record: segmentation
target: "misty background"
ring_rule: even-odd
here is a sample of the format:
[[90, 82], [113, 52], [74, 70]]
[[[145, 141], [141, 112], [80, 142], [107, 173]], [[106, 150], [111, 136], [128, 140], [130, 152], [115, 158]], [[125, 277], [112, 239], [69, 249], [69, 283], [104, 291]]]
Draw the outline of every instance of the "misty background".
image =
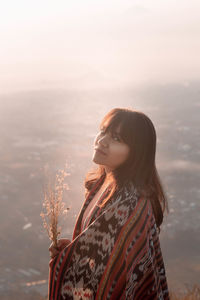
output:
[[200, 121], [200, 39], [199, 2], [194, 0], [170, 1], [145, 0], [57, 1], [7, 1], [0, 4], [0, 138], [0, 229], [0, 299], [30, 299], [39, 299], [47, 295], [49, 253], [48, 249], [50, 242], [42, 225], [40, 214], [42, 209], [43, 193], [42, 187], [46, 180], [44, 170], [47, 165], [53, 173], [64, 168], [66, 161], [70, 175], [66, 179], [70, 189], [64, 193], [64, 202], [71, 207], [66, 217], [61, 219], [62, 231], [61, 237], [71, 238], [76, 219], [84, 200], [84, 177], [87, 171], [96, 165], [92, 162], [94, 138], [98, 131], [100, 122], [105, 114], [114, 107], [127, 107], [140, 110], [149, 116], [154, 124], [157, 134], [156, 165], [168, 197], [170, 211], [162, 226], [160, 238], [170, 290], [182, 290], [199, 282], [200, 274], [200, 208], [200, 134], [199, 129]]

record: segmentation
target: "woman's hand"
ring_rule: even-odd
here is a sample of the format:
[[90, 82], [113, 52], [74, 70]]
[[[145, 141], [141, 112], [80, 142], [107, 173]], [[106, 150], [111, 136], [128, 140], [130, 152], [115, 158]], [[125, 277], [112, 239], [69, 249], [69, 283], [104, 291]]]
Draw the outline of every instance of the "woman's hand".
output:
[[69, 244], [72, 242], [68, 239], [67, 239], [61, 238], [63, 239], [58, 239], [57, 243], [57, 247], [53, 246], [53, 244], [52, 242], [49, 248], [50, 253], [50, 257], [53, 258], [59, 254], [60, 252], [61, 251]]

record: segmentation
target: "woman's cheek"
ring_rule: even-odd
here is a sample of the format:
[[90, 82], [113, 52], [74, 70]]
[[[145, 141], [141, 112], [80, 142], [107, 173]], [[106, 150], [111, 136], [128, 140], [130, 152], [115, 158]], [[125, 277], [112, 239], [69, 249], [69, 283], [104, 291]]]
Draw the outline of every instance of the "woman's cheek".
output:
[[128, 156], [129, 150], [125, 147], [118, 147], [118, 150], [117, 148], [115, 153], [116, 153], [115, 157], [116, 155], [120, 161], [122, 161], [126, 160], [126, 159]]
[[120, 158], [123, 157], [123, 152], [121, 148], [122, 147], [116, 146], [118, 145], [113, 145], [112, 149], [109, 150], [111, 150], [110, 152], [110, 156], [114, 159]]

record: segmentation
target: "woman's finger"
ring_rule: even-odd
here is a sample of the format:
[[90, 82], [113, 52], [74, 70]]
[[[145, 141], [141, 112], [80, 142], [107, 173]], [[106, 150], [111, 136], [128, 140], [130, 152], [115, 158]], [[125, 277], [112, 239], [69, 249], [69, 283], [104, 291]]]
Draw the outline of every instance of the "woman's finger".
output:
[[55, 251], [53, 250], [59, 251], [59, 248], [54, 246], [52, 243], [49, 248], [49, 251]]
[[61, 251], [70, 243], [72, 242], [68, 239], [66, 239], [62, 238], [64, 239], [59, 239], [57, 242], [57, 247], [55, 247], [55, 246], [52, 242], [49, 248], [50, 253], [50, 257], [52, 258], [58, 255], [60, 252]]
[[50, 256], [53, 257], [59, 254], [61, 252], [53, 248], [52, 249], [48, 251], [50, 251]]
[[69, 243], [70, 243], [72, 242], [68, 239], [59, 239], [58, 242], [58, 249], [61, 250], [65, 248]]
[[49, 248], [50, 253], [50, 257], [52, 258], [59, 254], [59, 249], [52, 244], [54, 243], [52, 243]]
[[57, 254], [52, 254], [51, 252], [50, 257], [52, 258], [57, 257], [55, 256], [59, 255], [59, 251]]

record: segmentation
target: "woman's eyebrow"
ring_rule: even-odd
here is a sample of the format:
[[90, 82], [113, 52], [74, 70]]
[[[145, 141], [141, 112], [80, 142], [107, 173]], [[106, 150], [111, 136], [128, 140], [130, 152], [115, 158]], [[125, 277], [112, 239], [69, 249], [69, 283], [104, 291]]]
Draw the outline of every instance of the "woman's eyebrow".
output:
[[118, 135], [120, 135], [120, 131], [118, 131], [114, 130], [113, 132]]
[[[120, 138], [120, 131], [116, 131], [114, 128], [112, 132], [113, 132], [113, 133], [118, 135]], [[106, 130], [107, 126], [103, 125], [100, 127], [102, 130]]]

